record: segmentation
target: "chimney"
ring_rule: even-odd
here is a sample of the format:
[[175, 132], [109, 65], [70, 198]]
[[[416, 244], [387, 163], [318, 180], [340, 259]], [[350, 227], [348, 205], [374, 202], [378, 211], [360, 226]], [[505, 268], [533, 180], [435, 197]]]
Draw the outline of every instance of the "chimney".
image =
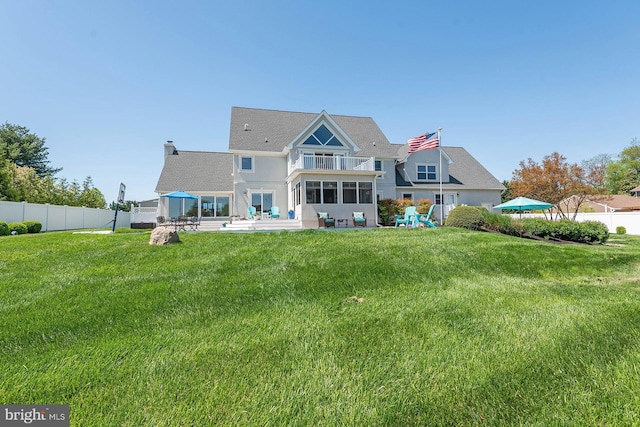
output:
[[179, 153], [173, 144], [173, 141], [169, 140], [164, 144], [164, 150], [165, 158], [168, 156], [172, 155], [176, 155]]

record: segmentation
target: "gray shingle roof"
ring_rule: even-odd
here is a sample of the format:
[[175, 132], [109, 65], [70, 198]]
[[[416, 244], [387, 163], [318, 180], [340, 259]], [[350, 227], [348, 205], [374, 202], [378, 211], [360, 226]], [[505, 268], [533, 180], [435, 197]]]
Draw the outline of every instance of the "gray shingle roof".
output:
[[[287, 145], [307, 126], [321, 113], [309, 113], [258, 109], [238, 107], [232, 107], [229, 144], [229, 151], [259, 151], [282, 152]], [[399, 145], [392, 145], [371, 117], [360, 117], [328, 114], [360, 149], [358, 156], [373, 156], [381, 158], [396, 158]]]
[[233, 155], [229, 153], [206, 152], [200, 151], [188, 151], [178, 150], [178, 154], [167, 156], [155, 190], [160, 193], [182, 190], [189, 192], [196, 191], [233, 191], [232, 173], [233, 163]]
[[496, 178], [462, 147], [443, 146], [443, 150], [452, 158], [453, 163], [449, 165], [449, 172], [452, 182], [459, 181], [466, 189], [504, 189], [502, 183]]

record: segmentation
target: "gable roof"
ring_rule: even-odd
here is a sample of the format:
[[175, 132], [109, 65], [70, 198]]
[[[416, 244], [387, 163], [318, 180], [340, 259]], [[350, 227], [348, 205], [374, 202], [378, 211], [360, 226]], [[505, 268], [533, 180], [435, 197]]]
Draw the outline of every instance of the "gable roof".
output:
[[594, 203], [614, 210], [623, 211], [640, 210], [640, 198], [627, 195], [593, 195], [588, 197], [587, 195], [586, 202]]
[[232, 107], [229, 143], [230, 152], [247, 151], [284, 152], [286, 147], [290, 143], [308, 126], [321, 115], [325, 114], [333, 120], [360, 150], [356, 155], [365, 157], [372, 156], [383, 158], [396, 158], [399, 145], [390, 144], [388, 140], [371, 117], [361, 117], [337, 115], [331, 115], [325, 112], [319, 113], [309, 113], [259, 109], [238, 107]]
[[154, 192], [163, 193], [179, 190], [204, 192], [209, 191], [233, 191], [233, 183], [232, 171], [233, 165], [233, 154], [227, 153], [176, 150], [175, 154], [166, 155], [163, 168]]
[[468, 189], [497, 189], [504, 190], [504, 185], [496, 178], [480, 163], [462, 147], [453, 147], [447, 146], [442, 149], [448, 154], [452, 161], [449, 165], [449, 172], [451, 183], [458, 183]]

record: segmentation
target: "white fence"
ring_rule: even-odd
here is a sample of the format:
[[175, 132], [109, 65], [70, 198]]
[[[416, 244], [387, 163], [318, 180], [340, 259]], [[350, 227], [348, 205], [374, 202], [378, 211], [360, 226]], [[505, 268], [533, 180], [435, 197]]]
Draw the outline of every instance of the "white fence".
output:
[[[575, 220], [580, 222], [589, 221], [598, 221], [603, 223], [607, 226], [610, 233], [615, 233], [618, 226], [624, 226], [627, 234], [636, 235], [640, 235], [640, 212], [635, 211], [633, 212], [619, 212], [597, 213], [578, 213]], [[544, 214], [523, 214], [521, 218], [544, 218]], [[520, 218], [519, 214], [511, 214], [512, 218]]]
[[[28, 220], [39, 221], [42, 225], [42, 231], [108, 228], [112, 227], [114, 215], [114, 211], [94, 208], [52, 205], [48, 204], [38, 204], [23, 202], [18, 202], [0, 201], [0, 219], [8, 223], [13, 222], [20, 222]], [[118, 211], [116, 227], [130, 227], [130, 216], [129, 212]]]

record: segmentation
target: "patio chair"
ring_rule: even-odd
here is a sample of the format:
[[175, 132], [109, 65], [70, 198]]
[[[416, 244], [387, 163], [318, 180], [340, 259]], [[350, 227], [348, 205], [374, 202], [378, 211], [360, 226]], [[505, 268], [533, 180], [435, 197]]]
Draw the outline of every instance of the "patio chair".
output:
[[169, 225], [165, 217], [163, 216], [157, 216], [156, 221], [156, 226], [165, 226]]
[[358, 227], [358, 226], [362, 227], [366, 227], [367, 223], [367, 220], [365, 215], [364, 212], [354, 212], [353, 211], [352, 216], [354, 227]]
[[256, 215], [256, 208], [253, 206], [249, 206], [248, 209], [248, 219], [254, 219]]
[[416, 206], [410, 206], [405, 208], [404, 215], [398, 215], [396, 218], [395, 227], [397, 228], [400, 224], [404, 224], [408, 228], [409, 226], [413, 226], [416, 216]]
[[416, 216], [416, 220], [414, 222], [414, 227], [418, 226], [420, 223], [432, 228], [436, 228], [435, 224], [431, 221], [431, 217], [433, 213], [434, 209], [436, 205], [434, 203], [430, 208], [427, 214], [419, 214]]
[[280, 212], [279, 207], [275, 206], [272, 206], [269, 212], [270, 219], [271, 218], [280, 218]]
[[317, 215], [318, 215], [319, 227], [327, 228], [330, 227], [334, 227], [335, 229], [335, 218], [329, 217], [327, 212], [318, 212]]

